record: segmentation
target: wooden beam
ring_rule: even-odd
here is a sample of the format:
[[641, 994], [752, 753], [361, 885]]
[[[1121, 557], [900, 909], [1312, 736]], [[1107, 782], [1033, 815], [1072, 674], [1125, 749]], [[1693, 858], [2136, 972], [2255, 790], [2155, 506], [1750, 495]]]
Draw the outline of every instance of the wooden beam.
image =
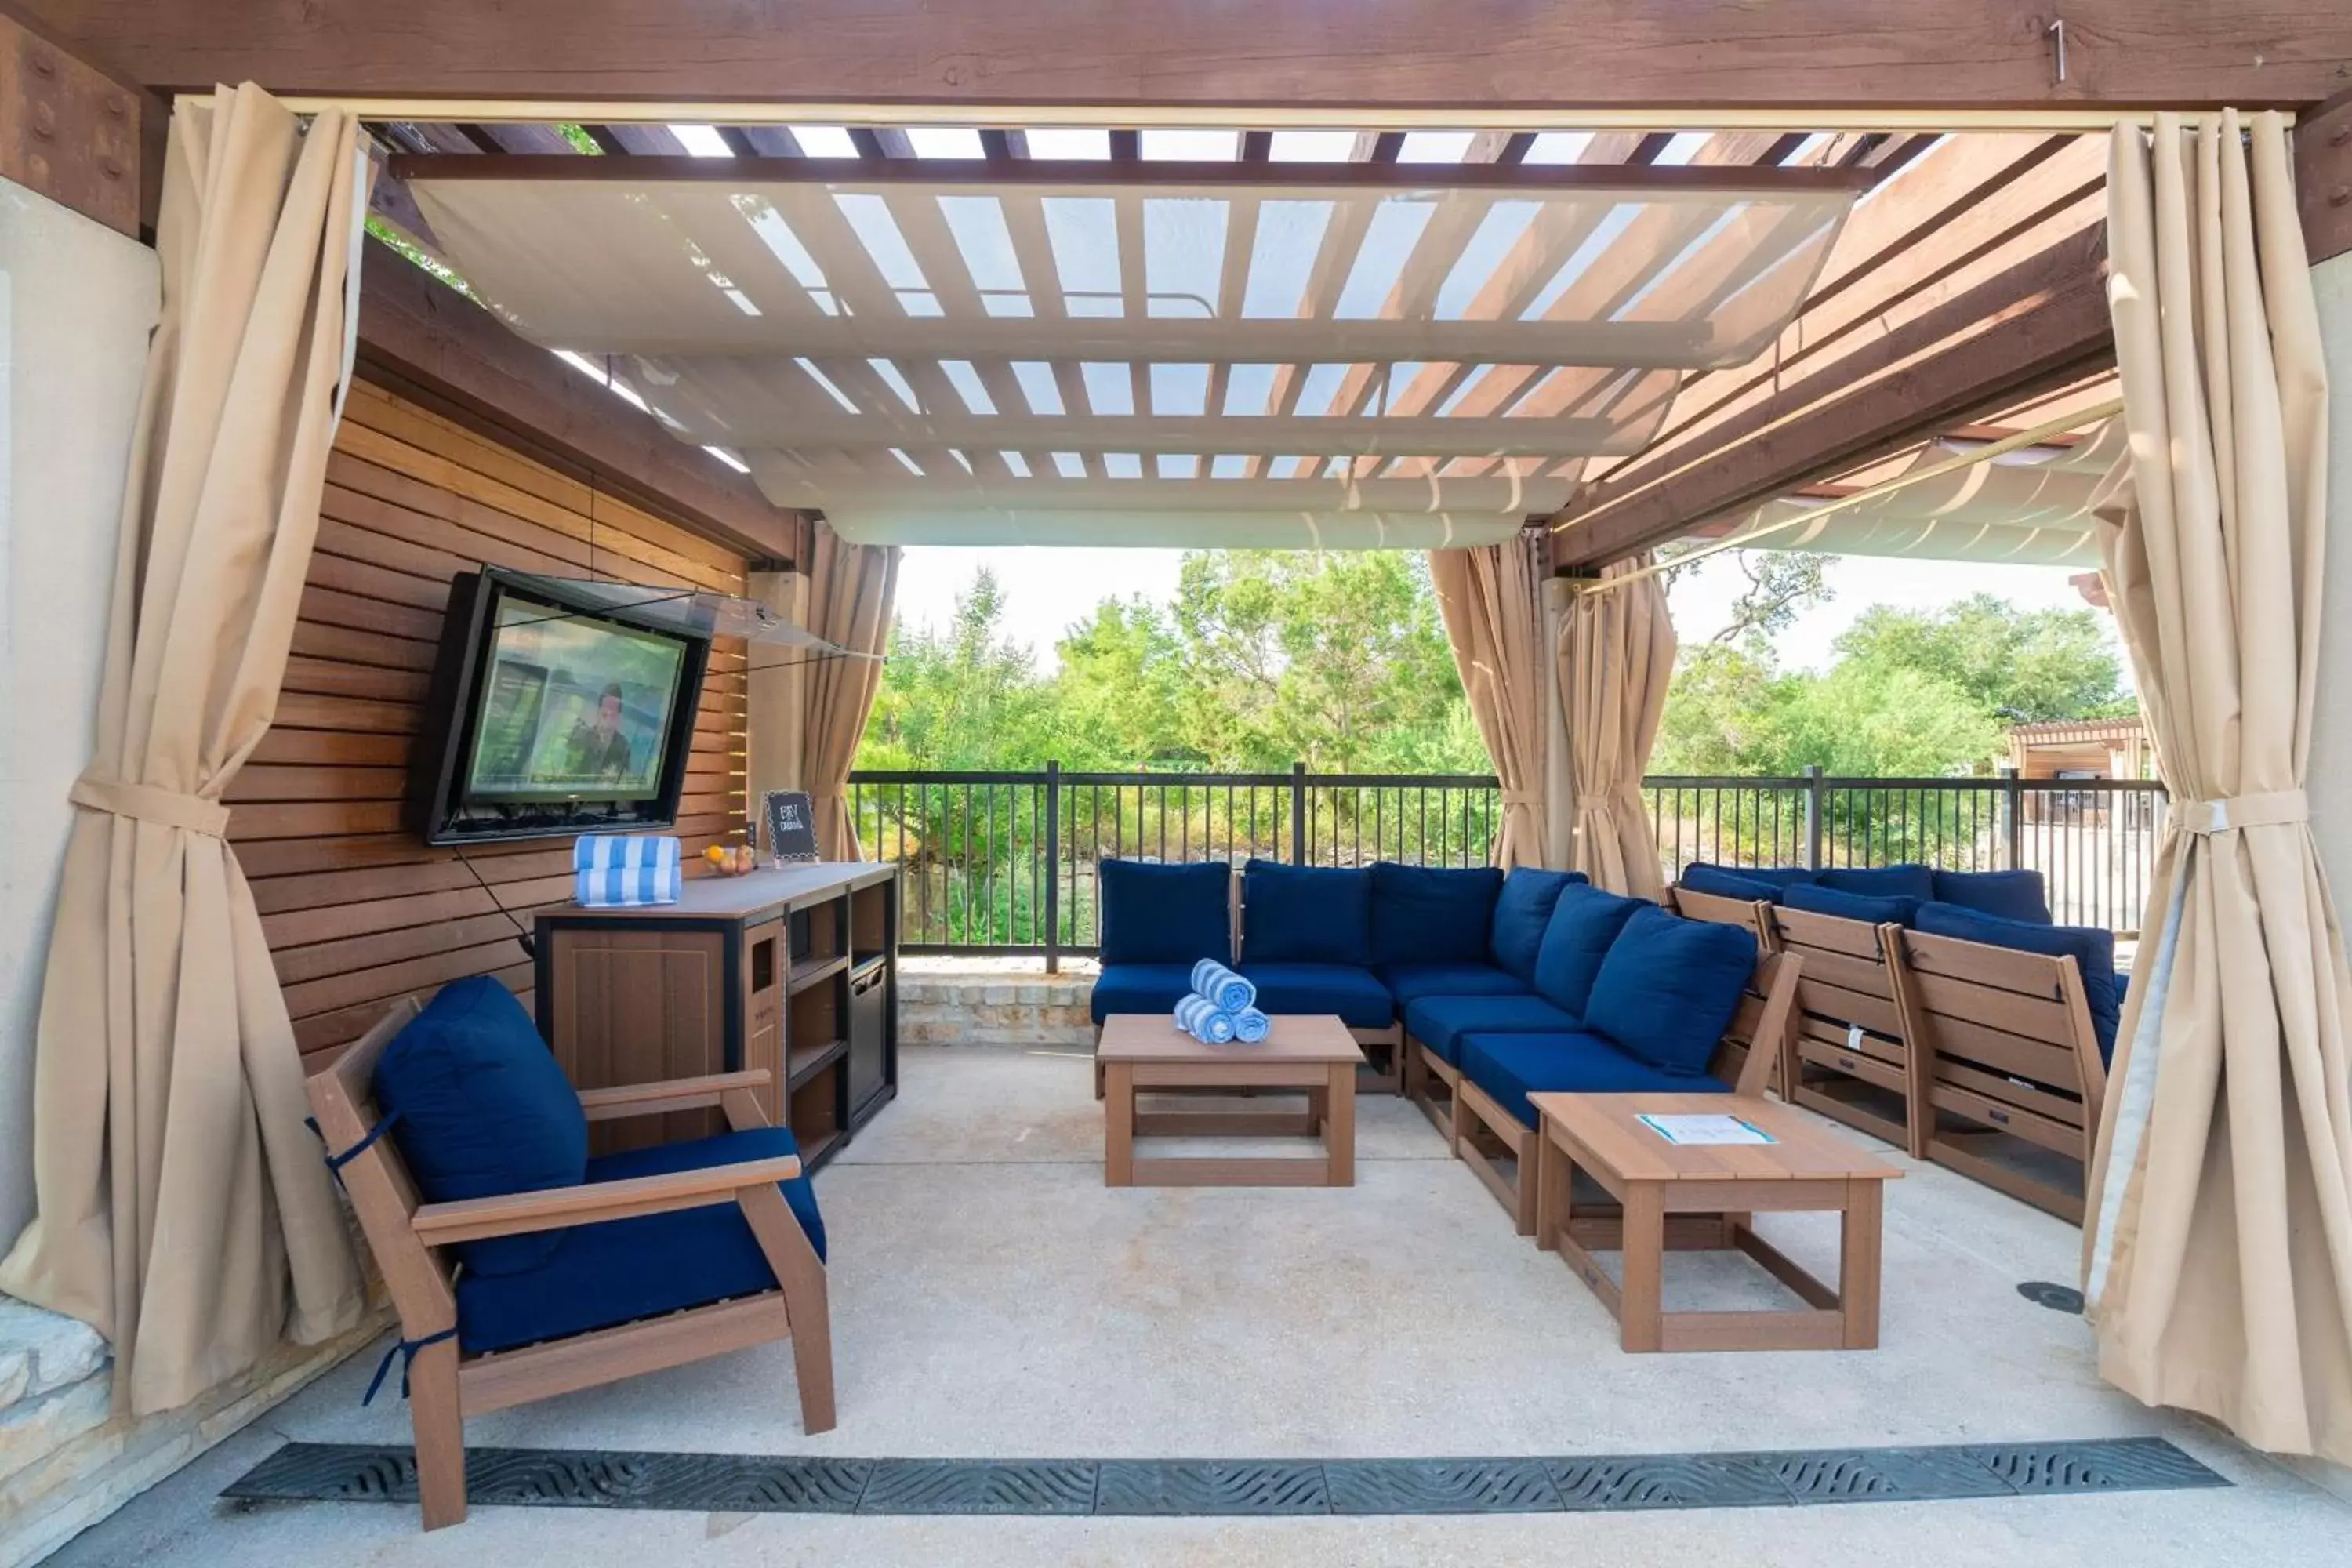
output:
[[142, 234], [142, 95], [5, 14], [0, 14], [0, 175], [132, 238]]
[[1715, 428], [1702, 448], [1628, 462], [1578, 497], [1559, 517], [1559, 561], [1565, 566], [1598, 566], [1682, 535], [1699, 525], [1819, 481], [2088, 373], [2113, 355], [2103, 270], [2104, 234], [2093, 228], [1974, 288]]
[[2294, 134], [2295, 182], [2309, 260], [2314, 264], [2352, 251], [2352, 92], [2347, 92], [2300, 121]]
[[1759, 195], [1865, 191], [1881, 176], [1870, 167], [1762, 167], [1741, 164], [1645, 165], [1459, 163], [1211, 162], [1137, 159], [1024, 161], [1011, 168], [1002, 160], [898, 157], [824, 158], [704, 158], [683, 154], [583, 158], [573, 155], [399, 155], [389, 161], [392, 174], [409, 182], [461, 180], [752, 183], [1076, 185], [1140, 184], [1221, 187], [1265, 186], [1393, 190], [1451, 188]]
[[566, 472], [588, 476], [635, 503], [756, 559], [803, 560], [806, 524], [803, 514], [772, 505], [749, 481], [709, 455], [673, 437], [656, 421], [507, 329], [489, 313], [379, 242], [370, 240], [362, 268], [359, 363], [362, 375]]
[[2352, 12], [2336, 0], [2068, 0], [2068, 76], [2060, 81], [2045, 28], [2049, 6], [2025, 0], [1774, 0], [1773, 5], [1609, 0], [1529, 7], [1523, 0], [1318, 0], [1240, 7], [1217, 0], [795, 0], [788, 14], [732, 0], [20, 0], [37, 16], [113, 54], [150, 87], [193, 90], [250, 79], [278, 93], [602, 100], [645, 100], [824, 104], [1282, 106], [1304, 110], [1829, 106], [1994, 110], [2023, 106], [2251, 108], [2306, 106], [2352, 85]]

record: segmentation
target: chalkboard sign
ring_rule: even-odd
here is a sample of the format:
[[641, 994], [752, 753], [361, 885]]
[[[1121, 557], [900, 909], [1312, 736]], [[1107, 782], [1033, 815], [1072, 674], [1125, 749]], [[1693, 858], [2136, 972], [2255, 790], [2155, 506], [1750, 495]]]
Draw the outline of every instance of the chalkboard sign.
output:
[[776, 862], [819, 860], [820, 856], [814, 832], [813, 805], [809, 794], [802, 791], [774, 791], [765, 794], [763, 803], [772, 859]]

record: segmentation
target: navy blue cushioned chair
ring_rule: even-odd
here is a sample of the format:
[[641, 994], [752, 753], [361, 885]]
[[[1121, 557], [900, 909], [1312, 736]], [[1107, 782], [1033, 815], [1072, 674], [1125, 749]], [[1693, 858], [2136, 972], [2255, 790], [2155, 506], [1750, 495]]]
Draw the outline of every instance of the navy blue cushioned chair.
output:
[[2019, 869], [1969, 872], [1937, 869], [1932, 877], [1934, 900], [2008, 919], [2043, 925], [2053, 924], [2043, 877], [2037, 869]]
[[1393, 997], [1399, 1016], [1402, 1017], [1412, 1003], [1428, 997], [1534, 995], [1532, 988], [1496, 965], [1486, 963], [1389, 963], [1374, 970]]
[[1408, 1037], [1448, 1065], [1460, 1068], [1459, 1041], [1464, 1035], [1471, 1032], [1496, 1034], [1571, 1031], [1580, 1027], [1581, 1020], [1541, 996], [1532, 993], [1516, 995], [1431, 996], [1415, 1001], [1406, 1008], [1405, 1031]]
[[[1743, 934], [1729, 927], [1699, 925], [1645, 904], [1622, 928], [1596, 979], [1582, 1028], [1552, 1032], [1465, 1032], [1458, 1041], [1461, 1067], [1454, 1094], [1454, 1151], [1512, 1215], [1519, 1235], [1535, 1231], [1537, 1114], [1528, 1097], [1540, 1093], [1713, 1092], [1760, 1095], [1786, 1050], [1802, 963], [1791, 954], [1760, 954], [1749, 942], [1732, 1005], [1695, 1070], [1680, 1064], [1661, 1066], [1659, 1040], [1641, 1031], [1639, 1047], [1607, 1034], [1594, 1022], [1594, 1009], [1608, 1016], [1613, 993], [1645, 992], [1657, 1006], [1673, 1006], [1680, 1015], [1716, 1014], [1716, 970], [1703, 951]], [[1645, 927], [1650, 918], [1709, 933], [1696, 940], [1662, 940]], [[1620, 974], [1619, 949], [1647, 973], [1638, 987]], [[1696, 985], [1675, 972], [1677, 965], [1696, 965], [1707, 978]], [[1654, 1021], [1653, 1027], [1670, 1030], [1687, 1022], [1681, 1017]], [[1666, 1000], [1679, 991], [1688, 994], [1679, 1004]]]
[[[835, 1415], [822, 1221], [789, 1131], [771, 1126], [759, 1100], [770, 1076], [760, 1070], [574, 1092], [517, 1000], [494, 978], [454, 982], [423, 1010], [408, 999], [307, 1080], [316, 1125], [400, 1317], [400, 1338], [376, 1376], [400, 1359], [415, 1430], [419, 1493], [426, 1529], [459, 1522], [466, 1515], [463, 1418], [788, 1337], [792, 1342], [805, 1432], [829, 1430]], [[595, 1159], [585, 1154], [589, 1121], [718, 1108], [730, 1132]]]
[[1504, 874], [1495, 868], [1440, 868], [1412, 866], [1382, 861], [1370, 868], [1370, 963], [1387, 978], [1391, 971], [1444, 966], [1492, 967], [1488, 937]]
[[1909, 973], [1914, 1070], [1923, 1074], [1927, 1114], [1921, 1117], [1925, 1156], [2079, 1225], [2084, 1214], [2080, 1175], [2052, 1173], [2052, 1152], [2079, 1166], [2089, 1160], [2098, 1126], [2116, 1026], [2112, 932], [2014, 921], [1932, 901], [1919, 910], [1916, 929], [1899, 932], [1903, 966]]
[[1871, 925], [1889, 924], [1910, 926], [1924, 900], [1906, 895], [1877, 895], [1862, 893], [1814, 884], [1797, 884], [1789, 888], [1780, 902], [1788, 909], [1859, 921]]
[[1370, 868], [1307, 868], [1255, 858], [1247, 864], [1242, 882], [1240, 972], [1258, 987], [1257, 1006], [1268, 1014], [1336, 1014], [1366, 1051], [1369, 1066], [1364, 1087], [1393, 1092], [1401, 1081], [1394, 996], [1374, 970], [1373, 874]]
[[1168, 864], [1108, 858], [1100, 862], [1101, 906], [1100, 972], [1090, 1002], [1090, 1015], [1097, 1028], [1110, 1013], [1168, 1013], [1189, 989], [1191, 971], [1201, 958], [1231, 963], [1231, 868], [1223, 862]]

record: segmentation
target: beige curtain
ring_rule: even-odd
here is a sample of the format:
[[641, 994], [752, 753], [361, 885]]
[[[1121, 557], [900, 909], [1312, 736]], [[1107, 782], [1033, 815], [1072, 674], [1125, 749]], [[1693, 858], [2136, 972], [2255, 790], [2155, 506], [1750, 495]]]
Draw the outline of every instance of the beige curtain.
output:
[[[820, 847], [828, 859], [862, 859], [862, 851], [845, 807], [845, 787], [884, 668], [881, 659], [832, 657], [813, 664], [808, 672], [805, 702], [804, 764]], [[853, 652], [878, 656], [886, 651], [900, 556], [898, 546], [850, 545], [822, 522], [814, 527], [809, 574], [807, 630]]]
[[1504, 543], [1475, 548], [1430, 551], [1428, 559], [1438, 604], [1468, 702], [1499, 780], [1504, 818], [1490, 856], [1497, 867], [1548, 866], [1544, 809], [1545, 742], [1543, 619], [1540, 578], [1534, 540], [1523, 533]]
[[2173, 797], [2099, 1131], [2085, 1227], [2085, 1282], [2104, 1376], [2146, 1402], [2201, 1411], [2262, 1448], [2352, 1461], [2352, 1071], [2346, 1030], [2352, 994], [2339, 928], [2307, 825], [2305, 791], [2321, 625], [2327, 404], [2315, 310], [2279, 117], [2263, 114], [2246, 137], [2235, 114], [2185, 132], [2175, 116], [2114, 132], [2109, 184], [2112, 310], [2131, 447], [2099, 509], [2110, 595], [2132, 658], [2164, 779]]
[[[1640, 786], [1656, 736], [1673, 671], [1676, 646], [1662, 577], [1654, 574], [1620, 585], [1595, 585], [1575, 595], [1562, 626], [1557, 650], [1561, 700], [1569, 731], [1575, 823], [1571, 868], [1584, 871], [1598, 887], [1651, 900], [1663, 896], [1664, 882]], [[1646, 556], [1604, 569], [1603, 584], [1648, 564]]]
[[349, 117], [325, 113], [310, 128], [251, 86], [179, 104], [170, 132], [158, 236], [163, 294], [127, 479], [95, 755], [71, 794], [80, 809], [64, 868], [37, 1037], [34, 1152], [37, 1215], [0, 1266], [0, 1289], [89, 1322], [112, 1342], [117, 1405], [141, 1414], [179, 1405], [252, 1364], [286, 1333], [310, 1343], [354, 1325], [363, 1306], [361, 1280], [306, 1112], [295, 1039], [253, 901], [226, 839], [223, 791], [271, 722], [303, 585], [346, 366], [365, 176]]

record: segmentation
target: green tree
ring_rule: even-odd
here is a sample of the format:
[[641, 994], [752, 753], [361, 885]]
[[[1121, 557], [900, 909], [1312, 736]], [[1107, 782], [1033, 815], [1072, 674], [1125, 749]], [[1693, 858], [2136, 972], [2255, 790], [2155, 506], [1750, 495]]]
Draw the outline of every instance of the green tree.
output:
[[2009, 723], [2078, 719], [2137, 711], [2137, 704], [2123, 689], [2121, 663], [2106, 620], [2091, 608], [2022, 610], [1990, 594], [1977, 594], [1935, 612], [1910, 611], [1882, 605], [1864, 612], [1833, 645], [1841, 659], [1885, 668], [1908, 668], [1940, 678], [1965, 691], [1990, 713]]
[[1028, 649], [1012, 642], [1003, 631], [1003, 596], [994, 575], [982, 568], [968, 592], [957, 597], [950, 624], [940, 633], [894, 625], [883, 680], [859, 751], [858, 766], [879, 769], [1007, 769], [1041, 764], [1051, 731], [1052, 687], [1034, 671]]

